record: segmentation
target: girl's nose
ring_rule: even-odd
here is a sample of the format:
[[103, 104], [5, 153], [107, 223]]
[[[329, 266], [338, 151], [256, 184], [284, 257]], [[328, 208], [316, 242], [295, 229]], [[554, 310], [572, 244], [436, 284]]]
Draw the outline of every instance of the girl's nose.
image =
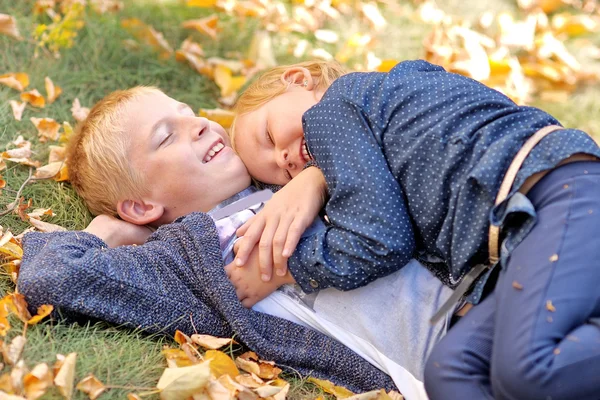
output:
[[197, 139], [209, 130], [210, 125], [210, 121], [206, 118], [202, 117], [193, 117], [197, 120], [196, 121], [192, 130], [192, 136]]

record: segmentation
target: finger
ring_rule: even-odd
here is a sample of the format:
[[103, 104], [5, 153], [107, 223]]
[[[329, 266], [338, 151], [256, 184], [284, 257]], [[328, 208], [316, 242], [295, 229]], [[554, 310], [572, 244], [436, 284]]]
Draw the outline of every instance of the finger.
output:
[[261, 218], [257, 218], [255, 222], [246, 232], [239, 247], [238, 251], [236, 254], [236, 265], [239, 267], [245, 264], [250, 254], [260, 239], [265, 225], [265, 220]]
[[259, 244], [259, 263], [261, 274], [261, 279], [264, 283], [270, 281], [272, 275], [273, 257], [272, 242], [279, 223], [279, 217], [269, 220], [262, 234]]
[[305, 221], [300, 220], [296, 219], [291, 225], [288, 230], [286, 242], [282, 254], [285, 259], [289, 258], [295, 250], [302, 235], [306, 229], [308, 225]]
[[257, 215], [253, 216], [248, 220], [241, 226], [237, 229], [236, 234], [239, 238], [239, 236], [244, 236], [244, 235], [247, 230], [254, 222], [256, 216]]
[[244, 307], [249, 309], [250, 308], [255, 304], [256, 304], [256, 300], [255, 302], [252, 298], [249, 297], [244, 298], [246, 299], [241, 300], [241, 302]]
[[232, 271], [236, 268], [234, 263], [232, 262], [224, 267], [227, 276], [231, 281]]
[[279, 276], [284, 276], [287, 268], [287, 259], [283, 256], [283, 252], [286, 241], [290, 227], [294, 221], [294, 216], [292, 215], [281, 219], [273, 240], [273, 259], [275, 274]]

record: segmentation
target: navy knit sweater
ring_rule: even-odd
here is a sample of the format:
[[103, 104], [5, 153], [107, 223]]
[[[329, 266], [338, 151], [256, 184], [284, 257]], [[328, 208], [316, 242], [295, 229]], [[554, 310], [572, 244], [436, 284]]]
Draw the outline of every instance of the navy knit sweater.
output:
[[46, 303], [53, 304], [66, 318], [78, 320], [98, 319], [154, 332], [173, 334], [176, 329], [192, 334], [195, 328], [201, 333], [224, 337], [234, 336], [265, 359], [273, 360], [282, 366], [305, 374], [327, 379], [355, 391], [363, 391], [381, 388], [396, 388], [390, 378], [340, 343], [318, 332], [279, 318], [244, 308], [238, 300], [233, 287], [225, 275], [217, 233], [212, 219], [204, 213], [194, 213], [157, 230], [144, 245], [110, 248], [96, 236], [82, 232], [28, 233], [23, 240], [24, 254], [18, 281], [19, 291], [26, 296], [32, 309]]

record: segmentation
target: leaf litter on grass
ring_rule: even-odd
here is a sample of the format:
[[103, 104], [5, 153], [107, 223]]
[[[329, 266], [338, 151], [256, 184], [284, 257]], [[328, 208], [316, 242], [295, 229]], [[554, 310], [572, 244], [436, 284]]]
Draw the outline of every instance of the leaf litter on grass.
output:
[[[187, 64], [197, 73], [213, 81], [220, 91], [220, 108], [201, 108], [198, 113], [229, 127], [234, 116], [228, 109], [235, 101], [240, 90], [255, 74], [274, 65], [283, 45], [284, 51], [296, 58], [319, 58], [335, 60], [361, 71], [389, 71], [401, 60], [379, 57], [375, 53], [388, 24], [385, 9], [392, 3], [379, 1], [341, 1], [310, 0], [289, 2], [274, 0], [256, 2], [229, 0], [187, 0], [187, 6], [200, 10], [199, 17], [181, 21], [181, 30], [190, 34], [176, 50], [161, 32], [139, 18], [123, 18], [120, 25], [132, 35], [126, 44], [135, 50], [145, 46], [153, 48], [160, 60], [174, 59]], [[433, 26], [423, 45], [424, 57], [454, 72], [469, 76], [503, 92], [518, 103], [525, 104], [538, 95], [550, 101], [561, 101], [580, 86], [598, 82], [598, 74], [587, 70], [568, 49], [563, 42], [598, 32], [600, 12], [597, 1], [586, 0], [517, 0], [522, 15], [484, 13], [475, 24], [444, 12], [431, 1], [417, 1], [409, 18]], [[132, 399], [158, 392], [162, 398], [181, 398], [192, 392], [192, 398], [285, 398], [290, 386], [279, 376], [280, 370], [272, 363], [261, 360], [250, 351], [234, 359], [217, 349], [222, 345], [231, 345], [231, 339], [194, 334], [188, 337], [182, 333], [175, 338], [180, 347], [162, 350], [168, 367], [154, 390], [128, 395]], [[0, 171], [15, 164], [36, 169], [30, 181], [52, 179], [58, 181], [69, 180], [63, 148], [73, 130], [67, 120], [61, 124], [49, 115], [38, 115], [65, 93], [49, 76], [44, 79], [45, 97], [35, 88], [29, 88], [29, 75], [25, 72], [0, 71], [0, 84], [15, 90], [15, 97], [9, 101], [15, 120], [21, 121], [23, 113], [38, 112], [35, 117], [28, 116], [38, 132], [40, 142], [54, 143], [46, 165], [41, 166], [31, 149], [31, 143], [21, 138], [13, 141], [0, 158]], [[79, 33], [85, 26], [86, 13], [117, 13], [123, 10], [124, 2], [115, 0], [37, 0], [31, 10], [38, 22], [32, 33], [37, 57], [48, 55], [58, 58], [76, 43]], [[76, 353], [60, 356], [52, 369], [42, 362], [29, 371], [21, 355], [26, 342], [24, 333], [1, 345], [3, 357], [14, 371], [0, 376], [0, 389], [16, 397], [39, 398], [54, 384], [67, 399], [73, 394]], [[258, 21], [258, 27], [248, 51], [228, 54], [225, 58], [207, 56], [203, 47], [217, 41], [232, 21], [251, 20]], [[52, 312], [52, 305], [42, 306], [34, 317], [22, 313], [24, 301], [15, 294], [10, 294], [0, 301], [0, 334], [8, 335], [11, 328], [8, 316], [14, 314], [28, 325], [36, 323]], [[53, 216], [50, 209], [32, 209], [31, 201], [17, 195], [8, 210], [34, 226], [29, 229], [48, 231], [62, 228], [42, 220]], [[2, 267], [15, 282], [22, 254], [19, 237], [0, 227], [0, 252]], [[329, 382], [314, 379], [312, 383], [338, 398], [365, 399], [398, 399], [399, 394], [377, 391], [356, 395]], [[75, 386], [93, 399], [110, 389], [93, 375], [89, 375]], [[21, 41], [16, 17], [0, 13], [0, 33]], [[83, 121], [90, 111], [74, 98], [71, 111], [75, 122]], [[339, 22], [347, 18], [353, 18], [362, 22], [346, 32], [335, 30]], [[586, 42], [590, 53], [600, 58], [600, 50], [594, 42]], [[0, 191], [7, 184], [0, 175]]]

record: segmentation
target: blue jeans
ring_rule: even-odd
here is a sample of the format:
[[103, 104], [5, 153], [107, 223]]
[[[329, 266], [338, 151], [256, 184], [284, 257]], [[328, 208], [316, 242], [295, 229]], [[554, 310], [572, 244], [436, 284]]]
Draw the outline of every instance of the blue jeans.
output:
[[550, 172], [531, 189], [527, 196], [535, 208], [535, 221], [530, 230], [514, 248], [506, 250], [502, 262], [503, 267], [495, 291], [456, 324], [434, 349], [427, 363], [425, 373], [425, 386], [430, 399], [552, 399], [600, 399], [600, 247], [600, 162], [577, 162], [562, 166]]

